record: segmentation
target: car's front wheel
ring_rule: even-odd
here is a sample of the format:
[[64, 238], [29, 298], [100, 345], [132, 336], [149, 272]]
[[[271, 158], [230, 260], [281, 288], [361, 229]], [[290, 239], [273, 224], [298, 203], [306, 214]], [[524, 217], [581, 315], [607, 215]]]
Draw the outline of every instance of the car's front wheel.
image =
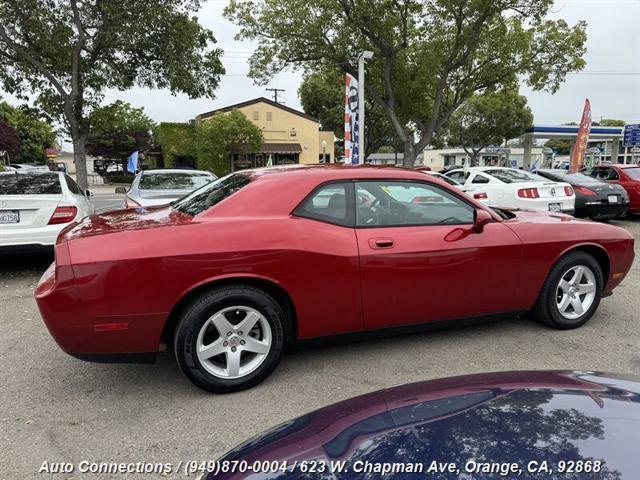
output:
[[533, 310], [533, 314], [536, 319], [557, 329], [570, 329], [579, 327], [588, 321], [595, 312], [601, 300], [603, 285], [603, 276], [601, 267], [592, 256], [584, 252], [571, 252], [560, 259], [552, 268], [544, 284], [539, 297]]
[[284, 352], [287, 333], [284, 313], [276, 301], [262, 290], [248, 286], [230, 286], [211, 290], [196, 298], [184, 311], [174, 337], [174, 348], [177, 361], [186, 377], [199, 387], [214, 393], [227, 393], [251, 388], [265, 379], [276, 367]]

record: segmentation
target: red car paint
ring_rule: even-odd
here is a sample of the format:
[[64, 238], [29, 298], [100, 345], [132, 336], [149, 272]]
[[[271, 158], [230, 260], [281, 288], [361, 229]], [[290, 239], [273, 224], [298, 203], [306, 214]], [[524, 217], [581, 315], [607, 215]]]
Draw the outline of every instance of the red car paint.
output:
[[[290, 297], [295, 313], [297, 339], [302, 339], [439, 320], [529, 310], [535, 302], [548, 271], [558, 258], [573, 248], [591, 248], [611, 263], [605, 274], [605, 291], [614, 289], [630, 269], [634, 257], [632, 236], [624, 229], [562, 215], [519, 211], [515, 219], [505, 220], [486, 207], [434, 177], [398, 168], [309, 166], [244, 171], [254, 179], [249, 185], [193, 218], [170, 207], [122, 210], [89, 217], [61, 232], [56, 247], [56, 263], [43, 276], [36, 290], [36, 300], [48, 328], [63, 350], [76, 355], [157, 352], [163, 330], [171, 312], [190, 291], [219, 282], [255, 279], [277, 286]], [[339, 226], [292, 215], [293, 210], [317, 186], [326, 182], [355, 179], [401, 179], [437, 185], [493, 217], [482, 233], [473, 233], [471, 225], [454, 225], [358, 228]], [[375, 243], [391, 239], [392, 247], [377, 248]]]
[[607, 182], [621, 185], [628, 192], [630, 204], [629, 213], [640, 213], [640, 176], [633, 176], [629, 174], [631, 168], [636, 172], [640, 172], [640, 167], [636, 164], [617, 164], [613, 165], [603, 165], [593, 167], [594, 172], [605, 169], [611, 169], [618, 175], [613, 175], [612, 178], [606, 179]]

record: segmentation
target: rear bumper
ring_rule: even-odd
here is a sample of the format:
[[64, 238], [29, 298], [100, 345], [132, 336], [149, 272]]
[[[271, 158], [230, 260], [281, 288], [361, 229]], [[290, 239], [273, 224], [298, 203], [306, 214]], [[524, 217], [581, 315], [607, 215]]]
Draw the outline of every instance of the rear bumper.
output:
[[35, 295], [36, 301], [45, 325], [56, 342], [63, 351], [79, 359], [101, 362], [136, 363], [146, 363], [153, 362], [158, 349], [160, 334], [167, 316], [162, 314], [121, 314], [117, 308], [118, 302], [104, 303], [115, 307], [109, 310], [109, 314], [97, 314], [89, 309], [81, 293], [69, 260], [68, 246], [66, 242], [56, 245], [56, 261], [45, 271], [36, 288]]
[[55, 245], [58, 235], [69, 223], [64, 224], [49, 225], [42, 227], [26, 228], [9, 228], [0, 226], [0, 247], [25, 246], [51, 246]]
[[617, 216], [629, 212], [629, 205], [627, 204], [612, 205], [606, 204], [595, 204], [591, 205], [585, 204], [576, 208], [576, 215], [593, 218], [613, 218]]
[[71, 353], [72, 356], [80, 360], [98, 363], [116, 363], [139, 364], [151, 364], [155, 363], [158, 354], [157, 350], [156, 352], [144, 352], [122, 353]]

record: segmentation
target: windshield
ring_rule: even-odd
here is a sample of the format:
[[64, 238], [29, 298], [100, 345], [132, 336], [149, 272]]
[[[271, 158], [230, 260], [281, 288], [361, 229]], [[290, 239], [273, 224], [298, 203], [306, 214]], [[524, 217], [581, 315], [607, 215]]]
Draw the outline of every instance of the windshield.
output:
[[624, 172], [632, 178], [638, 180], [640, 180], [640, 167], [632, 167], [630, 168], [626, 168], [625, 167]]
[[603, 182], [597, 179], [579, 172], [574, 173], [565, 175], [562, 179], [570, 183], [583, 184], [602, 184]]
[[184, 197], [171, 203], [174, 208], [182, 212], [193, 216], [197, 215], [230, 196], [251, 182], [251, 178], [248, 175], [240, 173], [233, 173], [205, 185]]
[[6, 174], [0, 175], [0, 195], [24, 195], [61, 194], [62, 192], [58, 174]]
[[458, 182], [444, 175], [439, 175], [431, 174], [432, 176], [441, 180], [453, 186], [459, 186], [462, 185]]
[[207, 184], [215, 178], [211, 175], [198, 173], [164, 172], [166, 173], [157, 173], [143, 174], [140, 179], [139, 188], [142, 190], [192, 190]]
[[490, 169], [483, 172], [505, 183], [519, 183], [535, 181], [541, 182], [548, 181], [545, 178], [522, 170], [508, 169]]

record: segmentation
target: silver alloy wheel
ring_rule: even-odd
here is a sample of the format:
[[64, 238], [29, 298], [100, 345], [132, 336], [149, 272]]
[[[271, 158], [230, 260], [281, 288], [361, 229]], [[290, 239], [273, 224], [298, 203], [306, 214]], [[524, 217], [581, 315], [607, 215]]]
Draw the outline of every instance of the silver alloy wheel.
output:
[[226, 379], [235, 379], [243, 377], [256, 370], [265, 360], [271, 348], [272, 342], [272, 331], [267, 319], [258, 311], [248, 306], [233, 306], [218, 311], [205, 322], [199, 332], [197, 340], [197, 355], [201, 364], [207, 372], [219, 378]]
[[576, 265], [565, 272], [562, 276], [557, 287], [556, 294], [556, 302], [558, 310], [563, 317], [570, 320], [574, 320], [582, 317], [585, 312], [587, 312], [594, 302], [596, 291], [596, 284], [595, 275], [591, 269], [584, 265]]

